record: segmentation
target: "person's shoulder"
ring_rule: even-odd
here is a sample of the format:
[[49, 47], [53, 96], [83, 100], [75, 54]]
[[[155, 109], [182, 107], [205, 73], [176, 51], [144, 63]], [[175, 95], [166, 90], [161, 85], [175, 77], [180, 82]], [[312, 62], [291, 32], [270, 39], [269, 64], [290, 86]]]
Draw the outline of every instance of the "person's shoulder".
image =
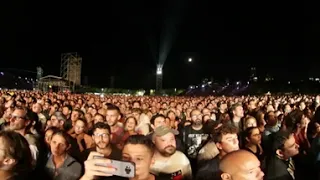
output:
[[27, 134], [24, 136], [27, 141], [29, 144], [30, 145], [37, 145], [37, 139], [35, 135], [31, 134]]
[[192, 129], [192, 125], [189, 125], [185, 126], [185, 127], [180, 130], [182, 131], [191, 130]]
[[208, 160], [205, 164], [202, 169], [204, 170], [207, 169], [218, 169], [219, 167], [220, 162], [220, 158], [217, 156], [212, 159]]
[[174, 154], [173, 157], [177, 159], [187, 159], [187, 156], [183, 153], [182, 152], [177, 150]]

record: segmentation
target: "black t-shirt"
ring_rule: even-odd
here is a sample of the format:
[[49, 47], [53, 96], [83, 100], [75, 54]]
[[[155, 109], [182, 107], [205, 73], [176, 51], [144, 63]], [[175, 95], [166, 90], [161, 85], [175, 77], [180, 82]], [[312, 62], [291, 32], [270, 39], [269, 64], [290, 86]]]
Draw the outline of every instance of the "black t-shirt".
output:
[[[114, 160], [121, 160], [122, 158], [122, 152], [116, 147], [112, 145], [111, 146], [111, 150], [112, 148], [111, 154], [107, 157], [106, 158]], [[89, 156], [90, 152], [95, 151], [96, 151], [96, 148], [91, 148], [84, 150], [82, 153], [82, 163], [87, 160], [88, 156]]]
[[194, 130], [191, 125], [190, 126], [186, 126], [182, 131], [181, 135], [181, 139], [183, 142], [186, 148], [186, 155], [190, 158], [194, 159], [197, 157], [198, 153], [198, 152], [205, 141], [207, 140], [208, 136], [203, 129], [203, 128], [199, 130]]

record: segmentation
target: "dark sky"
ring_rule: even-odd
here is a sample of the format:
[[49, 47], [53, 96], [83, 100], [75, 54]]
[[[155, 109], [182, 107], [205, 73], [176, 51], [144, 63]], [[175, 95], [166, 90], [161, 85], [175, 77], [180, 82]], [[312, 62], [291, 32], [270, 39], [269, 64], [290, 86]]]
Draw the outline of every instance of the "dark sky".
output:
[[[164, 88], [185, 87], [206, 77], [218, 79], [239, 79], [249, 76], [249, 66], [256, 66], [259, 74], [263, 75], [267, 73], [280, 78], [301, 78], [317, 72], [316, 64], [319, 64], [320, 36], [320, 25], [318, 12], [315, 5], [307, 4], [277, 4], [260, 2], [243, 4], [243, 2], [226, 4], [217, 4], [212, 1], [189, 1], [185, 0], [167, 1], [153, 1], [146, 4], [147, 1], [109, 1], [103, 4], [75, 1], [48, 3], [13, 1], [8, 1], [0, 7], [0, 22], [1, 68], [15, 68], [35, 71], [37, 66], [43, 66], [44, 74], [60, 75], [60, 54], [67, 52], [78, 52], [83, 58], [82, 77], [88, 76], [89, 85], [110, 86], [110, 76], [115, 76], [115, 86], [123, 88], [154, 88], [156, 63], [154, 58], [165, 35], [161, 35], [163, 27], [174, 24], [173, 28], [167, 29], [172, 41], [170, 51], [164, 65]], [[194, 63], [187, 63], [188, 57], [193, 57]]]

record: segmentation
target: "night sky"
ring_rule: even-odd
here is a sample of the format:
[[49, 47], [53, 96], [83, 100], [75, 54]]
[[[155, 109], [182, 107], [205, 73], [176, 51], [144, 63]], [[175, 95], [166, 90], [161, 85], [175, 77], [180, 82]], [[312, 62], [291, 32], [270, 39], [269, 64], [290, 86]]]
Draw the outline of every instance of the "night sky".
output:
[[[15, 68], [35, 71], [37, 66], [43, 67], [45, 75], [51, 74], [60, 75], [60, 54], [67, 52], [78, 52], [83, 58], [82, 78], [87, 77], [89, 85], [104, 87], [110, 86], [110, 75], [115, 77], [115, 87], [124, 88], [155, 88], [155, 82], [156, 58], [159, 52], [159, 47], [165, 36], [162, 30], [164, 26], [175, 27], [167, 29], [167, 35], [171, 35], [171, 47], [164, 65], [164, 88], [182, 88], [198, 82], [205, 77], [220, 80], [227, 78], [234, 81], [249, 76], [249, 67], [255, 66], [259, 75], [271, 74], [276, 78], [288, 78], [295, 79], [304, 78], [318, 73], [320, 43], [320, 25], [317, 6], [309, 4], [269, 4], [260, 2], [243, 4], [243, 2], [224, 4], [217, 4], [213, 1], [189, 1], [185, 0], [151, 1], [110, 1], [103, 4], [75, 1], [48, 3], [28, 3], [20, 1], [6, 1], [0, 8], [0, 20], [1, 68]], [[186, 62], [190, 56], [194, 59], [192, 63]]]

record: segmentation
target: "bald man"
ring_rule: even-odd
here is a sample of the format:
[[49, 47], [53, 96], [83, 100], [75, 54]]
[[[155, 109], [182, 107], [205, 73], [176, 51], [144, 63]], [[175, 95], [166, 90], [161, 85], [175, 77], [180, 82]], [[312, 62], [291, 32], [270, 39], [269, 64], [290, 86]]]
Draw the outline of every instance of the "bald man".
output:
[[221, 171], [221, 179], [224, 180], [262, 180], [264, 175], [260, 168], [260, 162], [255, 155], [250, 152], [243, 150], [240, 150], [229, 153], [223, 157], [220, 163], [219, 168]]

